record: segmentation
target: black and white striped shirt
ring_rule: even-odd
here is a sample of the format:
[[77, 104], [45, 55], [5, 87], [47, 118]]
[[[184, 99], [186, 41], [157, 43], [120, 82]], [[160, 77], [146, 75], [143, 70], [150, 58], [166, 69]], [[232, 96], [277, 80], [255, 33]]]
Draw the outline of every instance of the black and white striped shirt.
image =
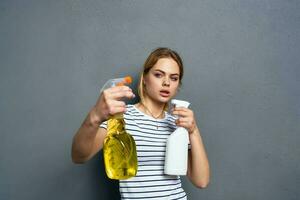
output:
[[[138, 170], [136, 176], [128, 179], [119, 181], [119, 187], [121, 199], [126, 200], [132, 199], [169, 200], [173, 200], [178, 199], [182, 200], [187, 199], [186, 194], [183, 189], [181, 184], [181, 180], [179, 176], [172, 176], [164, 174], [164, 166], [166, 143], [168, 136], [176, 129], [175, 120], [173, 116], [166, 112], [165, 113], [165, 119], [155, 119], [145, 114], [139, 110], [133, 105], [127, 105], [127, 110], [124, 114], [125, 126], [126, 131], [132, 135], [135, 140], [138, 159]], [[106, 129], [107, 123], [108, 122], [104, 122], [99, 126]]]

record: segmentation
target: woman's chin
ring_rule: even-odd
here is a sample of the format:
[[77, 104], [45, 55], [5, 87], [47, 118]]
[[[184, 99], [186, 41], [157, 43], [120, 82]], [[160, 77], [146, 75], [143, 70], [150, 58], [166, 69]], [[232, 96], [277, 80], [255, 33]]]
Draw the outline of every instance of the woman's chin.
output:
[[159, 96], [159, 101], [164, 103], [168, 103], [172, 97], [171, 96], [165, 97]]

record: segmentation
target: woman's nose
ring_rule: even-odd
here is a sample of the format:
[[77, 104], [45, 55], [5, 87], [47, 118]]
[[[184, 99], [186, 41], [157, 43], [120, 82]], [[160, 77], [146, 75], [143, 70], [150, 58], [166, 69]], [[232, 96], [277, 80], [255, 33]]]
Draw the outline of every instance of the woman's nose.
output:
[[165, 86], [169, 86], [170, 84], [170, 82], [168, 78], [165, 78], [163, 81], [163, 85]]

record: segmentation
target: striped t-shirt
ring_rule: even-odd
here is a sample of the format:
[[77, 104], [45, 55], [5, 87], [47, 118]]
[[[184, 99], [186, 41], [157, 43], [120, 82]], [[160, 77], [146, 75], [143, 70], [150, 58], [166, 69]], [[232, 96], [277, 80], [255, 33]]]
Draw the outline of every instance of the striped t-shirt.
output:
[[[165, 119], [155, 119], [145, 114], [139, 110], [133, 105], [127, 105], [127, 110], [123, 115], [125, 123], [126, 123], [125, 128], [128, 133], [132, 135], [136, 143], [136, 147], [138, 159], [138, 170], [136, 176], [128, 179], [119, 181], [119, 187], [121, 199], [126, 200], [133, 199], [170, 200], [181, 199], [179, 200], [187, 199], [186, 194], [183, 189], [181, 184], [181, 180], [179, 176], [172, 176], [164, 174], [164, 166], [166, 143], [168, 136], [176, 129], [175, 120], [173, 116], [166, 112], [165, 113]], [[107, 121], [101, 124], [100, 127], [105, 128], [107, 127]]]

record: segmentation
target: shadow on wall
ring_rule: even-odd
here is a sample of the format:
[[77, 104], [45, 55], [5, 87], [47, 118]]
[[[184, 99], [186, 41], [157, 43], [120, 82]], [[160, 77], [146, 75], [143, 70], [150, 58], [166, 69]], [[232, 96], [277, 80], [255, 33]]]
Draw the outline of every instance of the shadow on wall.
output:
[[[119, 184], [117, 180], [113, 180], [108, 178], [105, 172], [104, 160], [103, 155], [103, 151], [101, 150], [96, 156], [95, 160], [97, 161], [95, 162], [93, 162], [93, 180], [96, 181], [92, 184], [99, 187], [101, 187], [101, 190], [100, 188], [96, 188], [96, 192], [94, 192], [98, 194], [96, 196], [100, 198], [98, 199], [120, 199], [119, 188]], [[102, 198], [105, 196], [107, 198]]]
[[110, 179], [106, 176], [102, 150], [92, 159], [84, 164], [75, 164], [70, 161], [68, 164], [64, 165], [64, 169], [57, 169], [55, 164], [47, 169], [37, 177], [33, 176], [32, 180], [26, 180], [29, 184], [30, 190], [21, 188], [21, 191], [12, 193], [13, 189], [9, 187], [11, 193], [6, 193], [4, 194], [0, 192], [0, 199], [2, 200], [4, 196], [9, 198], [4, 199], [76, 199], [100, 199], [105, 200], [116, 199], [120, 199], [119, 188], [118, 181]]

